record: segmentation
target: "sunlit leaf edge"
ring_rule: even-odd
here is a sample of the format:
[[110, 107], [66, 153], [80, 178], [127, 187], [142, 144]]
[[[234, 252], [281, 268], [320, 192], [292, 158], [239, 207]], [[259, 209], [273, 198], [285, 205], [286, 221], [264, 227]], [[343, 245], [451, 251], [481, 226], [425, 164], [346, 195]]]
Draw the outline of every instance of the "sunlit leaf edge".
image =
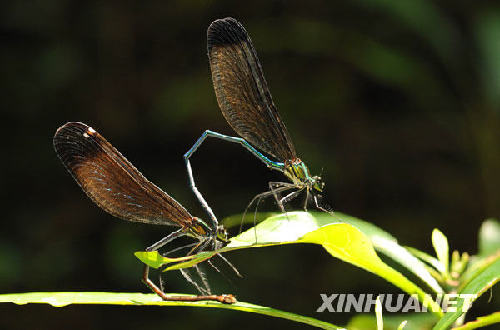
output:
[[[308, 317], [263, 306], [242, 302], [237, 302], [234, 304], [224, 304], [210, 301], [188, 302], [164, 301], [155, 294], [131, 293], [93, 292], [33, 292], [31, 293], [5, 294], [0, 294], [0, 302], [8, 302], [20, 305], [31, 303], [44, 303], [49, 304], [55, 307], [63, 307], [72, 304], [95, 304], [118, 305], [142, 305], [165, 306], [181, 306], [211, 308], [220, 308], [239, 311], [256, 313], [273, 317], [286, 319], [325, 329], [335, 329], [339, 328], [333, 324]], [[182, 294], [167, 294], [170, 296], [193, 296]]]
[[479, 317], [475, 320], [468, 322], [461, 326], [453, 328], [453, 330], [470, 330], [489, 325], [500, 323], [500, 312], [497, 312], [484, 316]]

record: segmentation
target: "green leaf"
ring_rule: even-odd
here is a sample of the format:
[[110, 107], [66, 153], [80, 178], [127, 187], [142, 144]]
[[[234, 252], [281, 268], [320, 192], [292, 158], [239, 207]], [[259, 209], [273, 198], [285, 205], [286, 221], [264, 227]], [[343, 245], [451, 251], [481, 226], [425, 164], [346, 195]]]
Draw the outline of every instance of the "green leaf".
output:
[[[468, 284], [458, 291], [459, 294], [472, 294], [476, 295], [470, 302], [471, 305], [478, 297], [500, 280], [500, 256], [499, 256], [485, 268], [479, 269], [476, 275]], [[459, 299], [456, 305], [456, 311], [447, 311], [436, 325], [433, 330], [448, 329], [470, 306], [464, 306], [465, 301], [463, 299]]]
[[321, 245], [333, 256], [378, 275], [400, 288], [409, 294], [417, 294], [420, 300], [428, 302], [431, 306], [431, 310], [439, 315], [441, 312], [440, 308], [418, 287], [400, 273], [383, 262], [377, 255], [369, 238], [360, 231], [351, 225], [343, 223], [337, 223], [324, 226], [317, 230], [308, 233], [302, 237], [301, 242], [314, 243]]
[[479, 255], [484, 256], [490, 255], [500, 250], [500, 222], [495, 219], [486, 219], [481, 226], [479, 233]]
[[432, 233], [432, 243], [434, 248], [436, 252], [437, 257], [442, 266], [443, 266], [444, 270], [441, 274], [446, 278], [448, 278], [449, 270], [449, 250], [448, 241], [446, 237], [442, 232], [435, 228]]
[[[337, 213], [333, 216], [326, 213], [317, 213], [297, 212], [290, 212], [273, 216], [237, 236], [232, 238], [227, 246], [217, 251], [205, 251], [195, 256], [189, 261], [181, 262], [166, 268], [168, 270], [190, 267], [196, 263], [207, 259], [218, 253], [222, 253], [237, 249], [297, 243], [312, 243], [321, 245], [333, 256], [376, 274], [397, 286], [409, 294], [417, 294], [420, 300], [429, 304], [433, 312], [441, 315], [441, 308], [426, 295], [424, 291], [400, 273], [387, 265], [379, 258], [375, 251], [370, 238], [349, 222], [363, 228], [381, 248], [389, 254], [390, 249], [400, 251], [397, 256], [402, 263], [402, 258], [407, 257], [427, 272], [424, 265], [403, 248], [398, 245], [390, 235], [372, 225], [357, 219]], [[427, 278], [428, 283], [432, 281]]]
[[438, 271], [441, 273], [445, 272], [445, 269], [441, 262], [436, 258], [424, 252], [417, 249], [411, 247], [407, 247], [408, 250], [414, 255], [420, 259], [427, 263], [433, 267]]
[[475, 329], [480, 327], [484, 327], [488, 325], [497, 324], [495, 323], [500, 323], [500, 312], [496, 312], [489, 315], [481, 317], [479, 317], [475, 320], [467, 323], [459, 327], [456, 327], [452, 329], [454, 330], [468, 330]]
[[[256, 226], [231, 239], [227, 247], [244, 247], [258, 245], [264, 245], [278, 243], [290, 243], [296, 241], [306, 234], [319, 228], [325, 224], [319, 219], [314, 217], [310, 214], [305, 212], [290, 212], [273, 216], [260, 223]], [[333, 220], [337, 223], [336, 219]]]
[[[271, 217], [236, 237], [232, 239], [227, 248], [249, 246], [253, 247], [282, 244], [299, 243], [313, 243], [322, 245], [333, 256], [374, 273], [394, 284], [409, 294], [417, 294], [420, 299], [424, 299], [425, 293], [418, 287], [401, 274], [381, 261], [374, 250], [371, 239], [361, 231], [366, 232], [384, 249], [384, 245], [379, 242], [396, 242], [389, 234], [372, 225], [357, 219], [337, 213], [333, 216], [325, 213], [315, 213], [291, 212]], [[439, 306], [430, 301], [433, 311], [440, 315], [441, 312]], [[258, 244], [255, 243], [255, 237], [258, 237]], [[362, 231], [355, 227], [363, 227]]]
[[401, 246], [395, 241], [387, 240], [381, 237], [376, 237], [371, 239], [376, 250], [386, 255], [403, 266], [409, 271], [421, 279], [436, 293], [442, 293], [443, 290], [436, 280], [431, 274], [425, 264], [424, 264], [414, 256], [405, 248]]
[[174, 258], [165, 257], [158, 253], [158, 251], [153, 251], [149, 252], [145, 251], [135, 252], [134, 255], [141, 261], [151, 267], [155, 268], [159, 268], [169, 263], [173, 263], [174, 265], [168, 267], [163, 271], [167, 271], [191, 267], [206, 260], [210, 258], [214, 255], [221, 250], [217, 251], [202, 251], [197, 254], [189, 256]]
[[471, 263], [467, 269], [462, 275], [460, 279], [460, 285], [457, 290], [462, 290], [472, 280], [479, 274], [489, 267], [500, 258], [500, 250], [497, 253], [488, 257], [484, 258], [479, 258], [475, 261]]
[[[322, 212], [311, 212], [310, 215], [314, 217], [315, 226], [318, 228], [327, 224], [337, 223], [341, 222], [351, 224], [365, 234], [371, 241], [376, 250], [382, 253], [400, 264], [423, 281], [437, 293], [443, 293], [442, 289], [434, 277], [429, 272], [425, 264], [415, 257], [405, 248], [399, 245], [393, 236], [381, 229], [370, 223], [351, 216], [346, 215], [337, 211], [333, 215]], [[233, 224], [241, 222], [242, 216], [238, 215], [223, 220]], [[245, 233], [249, 236], [241, 239], [255, 242], [255, 231], [253, 236], [250, 230]], [[269, 215], [269, 213], [257, 213], [256, 218], [260, 220]], [[270, 231], [278, 228], [273, 228], [269, 226]], [[305, 221], [311, 221], [307, 218], [304, 218]], [[296, 212], [293, 214], [299, 214], [302, 212]], [[274, 219], [271, 216], [269, 220]], [[262, 232], [257, 233], [260, 236]], [[272, 214], [278, 216], [279, 214]]]
[[154, 268], [158, 268], [165, 264], [179, 262], [193, 259], [194, 256], [175, 258], [171, 258], [165, 257], [161, 255], [156, 251], [150, 252], [135, 252], [134, 255], [141, 261], [147, 265]]
[[465, 270], [469, 263], [469, 255], [466, 251], [460, 255], [459, 251], [454, 250], [452, 254], [451, 268], [451, 272], [452, 276], [458, 276], [463, 273], [464, 269]]
[[[369, 237], [373, 245], [377, 251], [382, 253], [395, 261], [404, 267], [423, 281], [437, 293], [443, 293], [442, 289], [433, 276], [428, 272], [426, 265], [414, 256], [405, 248], [398, 244], [396, 238], [383, 230], [370, 223], [351, 216], [346, 215], [339, 212], [335, 212], [335, 217], [341, 222], [349, 223], [361, 231], [367, 236]], [[332, 222], [332, 216], [325, 213], [313, 213], [316, 218], [324, 222]]]
[[[334, 329], [339, 328], [332, 324], [315, 319], [267, 307], [241, 302], [237, 302], [234, 304], [223, 304], [211, 301], [189, 302], [164, 301], [155, 294], [129, 293], [91, 292], [37, 292], [33, 293], [11, 294], [0, 294], [0, 302], [9, 302], [18, 304], [37, 303], [46, 303], [56, 307], [61, 307], [73, 304], [95, 304], [118, 305], [143, 305], [166, 306], [184, 306], [208, 308], [219, 308], [247, 312], [251, 312], [269, 316], [281, 318], [325, 329]], [[178, 296], [182, 294], [170, 294], [176, 296]]]

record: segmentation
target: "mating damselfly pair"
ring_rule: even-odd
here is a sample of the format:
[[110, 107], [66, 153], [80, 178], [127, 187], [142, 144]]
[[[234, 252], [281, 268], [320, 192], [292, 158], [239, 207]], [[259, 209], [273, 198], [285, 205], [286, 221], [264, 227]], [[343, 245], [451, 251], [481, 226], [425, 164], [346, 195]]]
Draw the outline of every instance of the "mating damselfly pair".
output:
[[[207, 130], [184, 156], [191, 188], [209, 216], [209, 222], [193, 216], [177, 201], [143, 176], [127, 159], [93, 128], [80, 122], [69, 122], [58, 129], [53, 140], [56, 152], [63, 164], [90, 199], [109, 214], [128, 221], [174, 226], [179, 228], [148, 248], [147, 251], [156, 251], [178, 237], [187, 236], [197, 240], [188, 254], [208, 249], [217, 250], [228, 242], [227, 233], [196, 186], [189, 159], [207, 137], [214, 137], [242, 145], [271, 169], [282, 172], [291, 182], [269, 182], [269, 190], [256, 196], [249, 204], [268, 196], [273, 196], [281, 210], [285, 212], [284, 205], [302, 192], [306, 194], [304, 209], [311, 198], [317, 208], [323, 209], [319, 202], [324, 185], [320, 177], [311, 175], [307, 166], [298, 157], [288, 132], [276, 109], [263, 74], [262, 68], [250, 38], [243, 26], [234, 18], [224, 18], [213, 22], [207, 30], [207, 47], [213, 83], [218, 104], [227, 121], [241, 137], [233, 137]], [[187, 301], [214, 300], [223, 303], [235, 303], [234, 295], [212, 295], [208, 287], [200, 289], [202, 296], [169, 296], [149, 278], [149, 266], [145, 265], [142, 279], [147, 286], [164, 300]]]

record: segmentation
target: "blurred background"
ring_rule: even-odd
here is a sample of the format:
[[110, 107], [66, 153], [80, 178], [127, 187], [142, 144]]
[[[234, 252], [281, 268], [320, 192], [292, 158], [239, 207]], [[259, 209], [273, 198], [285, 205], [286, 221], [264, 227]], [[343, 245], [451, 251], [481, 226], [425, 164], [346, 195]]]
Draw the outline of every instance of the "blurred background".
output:
[[[182, 156], [206, 128], [234, 136], [218, 108], [212, 86], [206, 51], [206, 30], [211, 21], [230, 15], [240, 20], [251, 35], [276, 104], [299, 152], [314, 174], [321, 174], [326, 183], [327, 200], [334, 209], [369, 221], [393, 234], [402, 243], [433, 253], [430, 238], [433, 227], [445, 232], [453, 249], [477, 253], [477, 232], [483, 219], [500, 216], [500, 4], [496, 1], [404, 1], [392, 0], [320, 1], [109, 1], [9, 1], [0, 3], [1, 67], [2, 158], [1, 197], [3, 212], [0, 234], [0, 292], [59, 291], [148, 291], [140, 281], [142, 265], [132, 254], [165, 236], [172, 229], [118, 221], [99, 209], [82, 192], [58, 160], [51, 143], [56, 129], [67, 121], [82, 121], [94, 127], [146, 175], [190, 210], [192, 214], [206, 218], [189, 189]], [[226, 255], [245, 277], [240, 279], [223, 267], [224, 276], [207, 269], [214, 292], [232, 292], [241, 300], [311, 316], [342, 325], [353, 315], [315, 312], [321, 303], [319, 293], [400, 293], [397, 289], [375, 276], [331, 257], [318, 246], [296, 246], [238, 251]], [[52, 328], [206, 328], [300, 327], [290, 322], [256, 315], [222, 310], [96, 306], [72, 306], [59, 309], [43, 305], [20, 306], [0, 304], [0, 329]], [[192, 159], [197, 184], [220, 219], [243, 211], [253, 196], [267, 189], [267, 181], [284, 179], [238, 145], [209, 139]], [[486, 294], [471, 311], [470, 318], [500, 309], [498, 295]], [[194, 289], [176, 272], [167, 275], [167, 292], [197, 293]], [[277, 210], [269, 202], [261, 210]]]

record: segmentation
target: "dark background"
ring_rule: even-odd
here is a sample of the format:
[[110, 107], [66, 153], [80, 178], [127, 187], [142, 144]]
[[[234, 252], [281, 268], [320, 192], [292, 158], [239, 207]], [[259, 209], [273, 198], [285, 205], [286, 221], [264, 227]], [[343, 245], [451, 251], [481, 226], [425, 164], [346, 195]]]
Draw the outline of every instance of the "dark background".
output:
[[[0, 234], [0, 292], [59, 291], [148, 291], [139, 280], [142, 267], [132, 254], [167, 234], [171, 229], [121, 222], [104, 213], [87, 199], [58, 160], [51, 144], [56, 128], [68, 121], [83, 121], [98, 130], [154, 182], [171, 194], [195, 215], [206, 218], [189, 189], [182, 156], [206, 128], [234, 135], [218, 108], [211, 83], [206, 50], [206, 29], [212, 20], [233, 15], [248, 29], [261, 59], [271, 92], [299, 153], [315, 174], [321, 173], [327, 184], [327, 198], [333, 208], [371, 222], [395, 235], [401, 243], [433, 253], [429, 237], [436, 226], [447, 235], [452, 248], [476, 254], [477, 232], [483, 219], [500, 215], [500, 7], [496, 1], [353, 1], [153, 1], [36, 1], [4, 1], [0, 6], [2, 150], [0, 189], [3, 213]], [[400, 293], [382, 279], [331, 257], [318, 246], [296, 246], [238, 251], [227, 255], [245, 277], [241, 280], [224, 268], [225, 278], [209, 270], [210, 280], [216, 292], [232, 292], [241, 300], [269, 306], [342, 324], [352, 315], [315, 312], [321, 302], [319, 293]], [[210, 309], [91, 306], [72, 306], [58, 309], [45, 305], [0, 305], [0, 327], [8, 329], [45, 328], [214, 328], [299, 327], [293, 323], [252, 314]], [[243, 211], [251, 197], [267, 189], [267, 181], [283, 179], [281, 175], [270, 171], [241, 147], [223, 141], [209, 140], [192, 159], [198, 185], [220, 219]], [[167, 276], [168, 292], [197, 292], [176, 272]], [[483, 297], [471, 313], [471, 317], [498, 310], [498, 296]], [[270, 202], [262, 209], [277, 210]]]

